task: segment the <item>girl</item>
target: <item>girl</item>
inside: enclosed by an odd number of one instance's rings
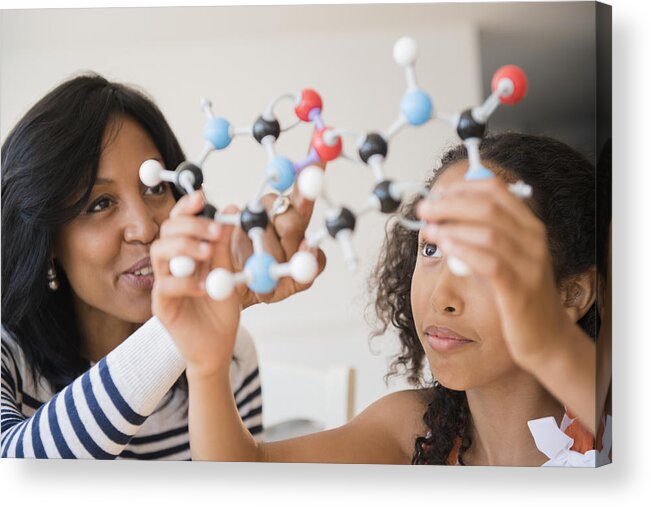
[[[154,103],[139,91],[92,74],[71,79],[54,89],[29,110],[9,134],[2,147],[2,456],[28,457],[174,459],[190,459],[187,425],[187,386],[182,375],[185,364],[167,331],[151,313],[151,291],[154,280],[149,250],[180,194],[166,183],[149,190],[138,180],[142,161],[153,158],[173,169],[186,158],[164,117]],[[261,395],[255,348],[248,334],[241,331],[227,370],[246,430],[253,437],[261,436]],[[297,248],[311,209],[310,203],[294,201],[296,206],[277,218],[265,241],[280,255],[291,255]],[[213,236],[209,220],[195,219],[204,244],[198,251],[204,259]],[[234,240],[233,258],[245,258],[252,247],[243,234]],[[302,287],[284,283],[267,300],[282,299]],[[241,292],[244,307],[257,301],[256,294]]]
[[[412,381],[419,383],[426,358],[435,380],[434,386],[395,393],[378,400],[350,422],[336,429],[286,441],[260,444],[248,435],[237,412],[228,376],[228,364],[239,320],[239,302],[235,296],[221,303],[198,298],[214,311],[198,323],[204,332],[190,335],[179,331],[187,317],[182,307],[201,291],[191,290],[169,276],[168,258],[178,253],[164,233],[152,249],[153,268],[158,277],[153,292],[153,309],[173,335],[188,364],[190,437],[194,458],[236,461],[514,465],[594,465],[593,433],[567,413],[564,403],[573,408],[594,432],[594,356],[596,276],[595,272],[594,167],[575,151],[553,139],[506,133],[485,139],[481,145],[482,160],[498,177],[484,181],[463,181],[468,164],[463,146],[448,151],[429,185],[439,199],[418,204],[418,216],[429,223],[418,234],[394,225],[388,236],[375,274],[376,306],[385,331],[390,323],[397,326],[403,350],[395,365],[404,367]],[[210,265],[231,268],[228,255],[231,230],[223,226]],[[509,193],[505,183],[522,179],[533,187],[533,198],[526,204]],[[447,266],[447,255],[463,260],[474,274],[464,278],[453,276]],[[199,201],[182,199],[171,214],[171,222],[200,209]],[[414,218],[417,204],[411,203],[406,213]]]

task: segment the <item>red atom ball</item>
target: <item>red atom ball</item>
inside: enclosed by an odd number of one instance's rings
[[[309,122],[310,120],[308,116],[311,110],[315,108],[322,109],[322,100],[320,95],[313,89],[304,89],[301,93],[301,98],[299,103],[294,109],[296,114],[302,121]]]
[[[512,65],[506,65],[498,69],[495,73],[492,80],[491,87],[492,91],[496,90],[500,80],[504,78],[510,79],[514,86],[514,89],[512,94],[508,96],[500,96],[499,99],[502,104],[512,105],[520,101],[525,96],[528,85],[527,77],[524,71],[518,66],[510,64]]]
[[[342,142],[341,137],[337,137],[336,143],[333,146],[327,145],[323,138],[324,135],[330,128],[326,128],[315,132],[312,138],[311,147],[315,149],[321,161],[327,162],[336,159],[340,154],[342,150]]]

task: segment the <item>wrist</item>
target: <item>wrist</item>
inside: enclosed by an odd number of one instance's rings
[[[203,365],[192,363],[188,363],[186,367],[186,375],[189,383],[211,383],[213,386],[217,382],[230,378],[230,362],[226,364],[213,363],[209,365]]]

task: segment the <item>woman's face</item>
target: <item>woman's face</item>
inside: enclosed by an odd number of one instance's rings
[[[476,276],[459,277],[452,274],[447,265],[447,257],[440,252],[435,245],[428,243],[419,235],[418,255],[413,274],[411,290],[411,302],[415,325],[434,377],[444,386],[458,391],[486,385],[507,373],[518,369],[509,354],[502,336],[495,300],[490,288],[482,279]],[[434,188],[462,180],[468,166],[467,160],[450,165],[437,179]]]
[[[153,281],[149,252],[151,244],[158,236],[161,223],[166,219],[175,202],[171,189],[166,183],[150,190],[139,181],[139,167],[146,159],[156,159],[162,163],[162,157],[151,138],[136,121],[126,116],[109,122],[104,137],[104,149],[100,159],[97,178],[86,211],[62,228],[56,238],[54,254],[69,279],[79,311],[97,311],[130,323],[142,323],[151,317],[151,292]]]

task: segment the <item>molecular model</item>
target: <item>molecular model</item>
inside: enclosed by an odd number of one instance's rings
[[[268,161],[260,190],[239,214],[223,214],[207,201],[201,214],[222,223],[240,226],[252,240],[253,252],[241,272],[235,274],[220,268],[211,271],[206,280],[206,289],[209,296],[219,301],[229,296],[238,284],[245,283],[253,292],[266,293],[273,291],[281,277],[289,276],[299,283],[308,283],[316,276],[318,265],[314,255],[304,251],[296,252],[287,263],[278,263],[272,255],[265,251],[262,238],[270,219],[260,200],[267,188],[271,187],[278,195],[272,209],[272,214],[283,212],[290,203],[286,192],[296,183],[300,194],[310,200],[322,199],[326,204],[325,225],[305,239],[308,247],[316,247],[329,236],[339,243],[349,269],[354,270],[357,264],[357,257],[352,244],[352,235],[359,217],[374,210],[387,214],[395,213],[408,194],[418,194],[423,198],[435,198],[422,183],[396,181],[385,177],[384,162],[388,153],[389,142],[405,125],[420,126],[438,118],[450,124],[463,142],[468,152],[469,167],[465,179],[482,179],[494,177],[493,172],[483,166],[480,158],[479,145],[486,132],[487,120],[500,104],[511,105],[520,101],[527,91],[526,74],[516,65],[506,65],[496,71],[491,82],[492,93],[482,104],[457,114],[436,113],[430,96],[416,84],[414,65],[419,51],[415,39],[403,37],[394,44],[393,59],[406,70],[407,89],[401,100],[398,118],[384,131],[357,133],[344,129],[326,126],[322,117],[323,103],[320,95],[312,89],[305,89],[298,93],[286,93],[275,98],[251,126],[234,127],[226,119],[213,115],[211,102],[204,99],[201,106],[208,119],[204,132],[205,146],[195,162],[184,161],[173,171],[164,169],[157,160],[147,160],[140,166],[140,178],[145,185],[152,187],[166,181],[174,184],[181,193],[190,194],[201,190],[203,181],[202,166],[211,152],[226,149],[237,135],[251,136],[265,148]],[[325,170],[315,164],[330,162],[340,157],[350,158],[343,153],[343,137],[355,140],[360,162],[371,169],[376,185],[364,206],[356,211],[344,206],[334,205],[324,188]],[[295,162],[276,153],[275,144],[281,133],[296,127],[301,123],[311,123],[314,129],[307,157]],[[274,113],[275,106],[282,100],[292,100],[297,121],[282,129]],[[196,267],[194,258],[182,256],[170,259],[170,271],[174,277],[192,276]],[[449,257],[448,267],[457,276],[466,276],[471,272],[461,260]],[[522,181],[510,185],[510,190],[520,198],[531,196],[531,188]],[[399,217],[400,224],[412,230],[419,230],[423,222]]]

